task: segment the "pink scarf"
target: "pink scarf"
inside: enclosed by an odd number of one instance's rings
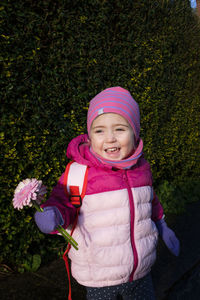
[[[100,156],[93,151],[91,147],[90,148],[91,153],[100,161],[101,161],[101,163],[109,165],[118,169],[129,169],[137,163],[139,158],[142,156],[143,152],[143,142],[140,138],[138,146],[133,154],[129,157],[125,159],[119,161],[109,160],[106,159]]]

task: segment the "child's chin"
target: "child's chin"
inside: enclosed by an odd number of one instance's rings
[[[110,160],[117,161],[122,159],[120,154],[119,153],[115,153],[107,154],[108,153],[104,154],[103,158],[104,157],[106,159]]]

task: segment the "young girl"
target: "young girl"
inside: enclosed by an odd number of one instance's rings
[[[82,135],[73,139],[68,146],[67,153],[68,158],[88,167],[88,176],[86,192],[80,211],[77,224],[72,237],[78,242],[79,251],[71,248],[69,254],[71,261],[72,275],[79,283],[87,287],[87,299],[92,300],[104,299],[113,300],[120,296],[124,299],[155,299],[153,287],[150,274],[151,268],[156,258],[156,247],[159,233],[167,246],[174,255],[179,256],[179,242],[172,230],[168,228],[164,219],[162,207],[152,188],[152,177],[150,166],[143,156],[143,143],[140,137],[140,115],[138,105],[129,92],[121,87],[112,87],[103,91],[91,100],[87,117],[87,123],[88,135]],[[45,233],[54,233],[57,226],[61,225],[66,228],[73,223],[76,215],[76,210],[69,200],[64,192],[64,173],[47,201],[43,206],[45,211],[35,213],[35,220],[40,230]]]

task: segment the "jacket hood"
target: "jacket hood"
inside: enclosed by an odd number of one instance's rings
[[[75,161],[78,163],[86,165],[90,167],[94,167],[104,169],[113,169],[113,167],[112,166],[108,164],[104,164],[94,156],[90,150],[90,143],[89,138],[87,134],[83,134],[78,136],[71,140],[71,141],[68,145],[66,155],[68,159]],[[152,171],[149,170],[151,169],[149,164],[144,158],[144,156],[141,156],[136,165],[131,168],[132,169],[137,168],[139,171],[147,173]]]

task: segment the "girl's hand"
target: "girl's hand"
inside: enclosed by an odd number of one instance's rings
[[[157,220],[156,224],[158,231],[161,237],[168,248],[173,255],[178,256],[180,252],[180,243],[176,236],[174,232],[169,228],[164,220],[165,219],[162,219],[158,221]]]
[[[37,225],[41,232],[48,234],[49,233],[56,230],[57,227],[64,224],[64,221],[60,212],[57,207],[53,206],[48,206],[50,207],[45,207],[43,210],[43,212],[36,212],[34,217]]]

